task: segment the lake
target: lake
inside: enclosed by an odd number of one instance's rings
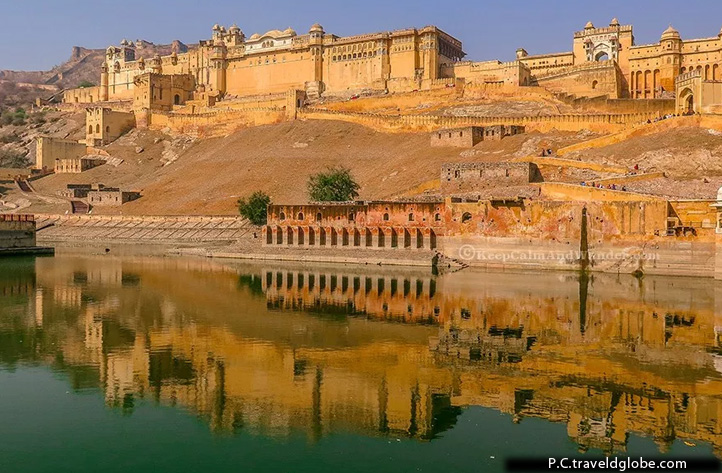
[[[123,254],[74,254],[60,251],[56,257],[0,259],[0,470],[16,472],[150,471],[157,472],[214,471],[329,472],[503,471],[506,458],[574,455],[720,456],[722,449],[722,285],[706,279],[541,272],[459,272],[435,275],[429,270],[365,266],[302,265]]]

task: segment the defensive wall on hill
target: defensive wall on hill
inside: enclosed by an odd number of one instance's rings
[[[658,116],[656,113],[608,114],[589,114],[585,115],[569,114],[538,116],[510,117],[509,116],[495,117],[420,115],[386,115],[382,114],[341,112],[316,108],[304,108],[297,113],[300,119],[333,120],[340,120],[355,123],[373,128],[380,131],[394,132],[423,131],[427,132],[445,128],[450,128],[470,126],[515,125],[525,126],[527,131],[535,131],[546,132],[554,129],[562,131],[577,131],[581,129],[587,129],[600,132],[617,132],[628,126],[645,122]]]

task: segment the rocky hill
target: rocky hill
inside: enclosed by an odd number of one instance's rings
[[[90,49],[78,46],[73,46],[71,56],[67,60],[47,71],[24,71],[0,70],[0,82],[14,83],[28,87],[35,84],[37,91],[48,90],[38,86],[51,86],[58,89],[73,88],[84,82],[95,84],[99,83],[99,72],[105,53],[106,49]],[[157,55],[167,55],[174,51],[178,53],[186,52],[190,47],[177,40],[169,44],[156,44],[143,40],[137,40],[135,44],[136,48],[136,57],[148,58]]]

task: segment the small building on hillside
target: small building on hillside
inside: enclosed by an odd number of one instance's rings
[[[87,153],[87,149],[86,145],[77,141],[50,137],[41,136],[36,139],[36,162],[34,167],[37,169],[44,169],[52,172],[58,159],[77,158],[84,157]]]
[[[504,137],[524,133],[525,129],[523,126],[511,125],[493,125],[489,126],[471,126],[460,128],[439,130],[430,134],[432,147],[453,147],[470,148],[483,141],[496,140],[500,140]]]
[[[66,189],[56,192],[60,197],[71,198],[87,198],[88,194],[92,189],[92,184],[67,184]]]
[[[100,146],[112,142],[131,129],[135,127],[135,116],[133,112],[118,111],[105,107],[90,107],[86,109],[86,146]]]
[[[442,195],[447,196],[455,194],[472,192],[491,187],[501,187],[522,186],[537,182],[542,182],[543,179],[538,167],[533,163],[521,162],[472,162],[470,163],[446,163],[442,165],[440,178]]]
[[[87,196],[88,203],[92,206],[118,206],[137,199],[141,197],[140,192],[134,191],[123,191],[118,188],[104,187],[89,192]]]

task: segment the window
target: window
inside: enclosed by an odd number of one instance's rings
[[[319,211],[316,215],[316,221],[321,221],[322,219],[322,213],[320,212]]]
[[[299,212],[297,216],[297,220],[304,220],[304,214],[301,212]]]
[[[96,124],[96,133],[98,133],[99,135],[100,131],[100,125],[98,124]]]
[[[434,220],[438,222],[439,221],[441,220],[441,216],[440,213],[436,213],[434,219]]]
[[[465,223],[471,220],[472,217],[470,213],[469,212],[465,212],[462,216],[462,223]]]
[[[110,131],[110,127],[108,126],[106,126],[105,131],[107,133],[111,132]]]
[[[383,215],[383,219],[384,221],[388,221],[389,219],[389,215],[388,213],[384,213]]]
[[[180,103],[180,96],[179,94],[175,94],[174,99],[174,105],[179,105]]]
[[[414,215],[413,213],[409,213],[408,216],[408,221],[414,221]]]
[[[284,221],[286,217],[285,218],[285,213],[283,212],[281,212],[279,216],[279,220]]]
[[[353,222],[355,219],[355,215],[352,211],[348,216],[348,220],[349,222]]]

